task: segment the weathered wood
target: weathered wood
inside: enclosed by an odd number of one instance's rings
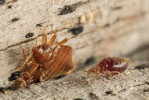
[[[149,28],[148,30],[149,22],[149,0],[41,0],[33,0],[35,1],[27,0],[6,0],[6,2],[0,5],[0,72],[0,86],[6,86],[12,83],[8,81],[8,78],[12,72],[14,72],[17,66],[21,65],[23,62],[23,58],[21,50],[18,46],[19,43],[25,49],[27,54],[29,54],[31,49],[35,44],[35,38],[37,35],[38,44],[40,44],[41,38],[43,33],[41,31],[37,26],[41,26],[45,28],[48,34],[48,40],[52,35],[48,32],[50,32],[50,24],[53,24],[53,29],[57,31],[58,36],[57,41],[59,41],[65,38],[70,38],[66,44],[71,45],[74,51],[73,54],[78,64],[78,69],[81,69],[85,67],[84,64],[88,58],[93,57],[100,59],[107,56],[125,56],[129,54],[144,45],[147,45],[149,42],[148,35],[149,37]],[[53,92],[51,95],[55,95],[51,98],[57,97],[61,99],[64,97],[65,98],[72,93],[74,95],[67,98],[82,97],[80,96],[87,97],[83,94],[88,90],[92,91],[95,88],[90,87],[91,83],[86,83],[90,85],[86,85],[77,94],[77,86],[81,88],[81,81],[85,85],[86,81],[79,79],[85,75],[81,72],[75,71],[77,72],[69,76],[65,80],[70,78],[78,80],[74,83],[79,85],[75,86],[72,86],[74,84],[65,85],[64,89],[61,94],[57,92]],[[25,95],[32,93],[25,99],[32,97],[36,99],[40,99],[50,98],[50,95],[46,94],[42,97],[38,96],[38,92],[47,91],[51,93],[53,89],[57,89],[60,91],[61,88],[53,88],[49,87],[47,90],[48,85],[52,85],[58,81],[49,83],[47,83],[51,81],[41,83],[39,86],[33,86],[32,90],[23,90]],[[79,26],[83,27],[82,28],[82,33],[75,35],[69,30],[75,28]],[[22,93],[20,97],[13,96],[16,94],[19,94],[21,90],[12,94],[8,94],[12,97],[19,99],[24,97]],[[71,86],[76,89],[75,90],[71,89],[69,90],[73,92],[63,91]],[[136,74],[137,80],[140,80],[142,73]],[[42,89],[40,91],[41,84],[44,84],[46,89]],[[28,33],[33,33],[34,36],[31,35],[27,36]],[[134,86],[138,83],[132,82],[133,86]],[[35,93],[33,92],[37,92],[36,96],[31,96]],[[113,84],[117,85],[118,80]],[[98,87],[98,83],[93,86]],[[104,88],[99,88],[102,92]],[[124,88],[118,88],[119,90],[123,90]],[[8,97],[3,95],[3,99]],[[39,90],[33,90],[37,87]],[[105,80],[102,84],[106,84]],[[74,75],[77,73],[78,77]],[[69,95],[64,96],[65,93]],[[143,82],[147,78],[144,78]],[[106,88],[108,89],[109,84]],[[127,88],[131,86],[129,85],[126,88]],[[147,76],[147,73],[144,75]],[[130,81],[126,84],[129,84]],[[94,90],[97,91],[98,89]]]

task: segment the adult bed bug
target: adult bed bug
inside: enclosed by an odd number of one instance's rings
[[[89,75],[93,73],[94,74],[96,74],[95,79],[95,81],[97,77],[101,72],[101,74],[105,74],[110,76],[112,78],[113,75],[119,74],[123,77],[126,78],[122,73],[128,68],[129,64],[129,60],[125,58],[121,57],[107,57],[109,58],[105,58],[102,60],[95,66],[91,68],[87,71],[86,70],[87,74],[87,79],[89,76]]]
[[[26,57],[25,53],[23,48],[22,48],[24,59],[24,63],[21,67],[21,72],[22,70],[20,77],[17,79],[16,84],[17,85],[18,85],[21,87],[25,87],[31,84],[36,82],[37,80],[42,81],[44,81],[48,79],[52,79],[62,75],[66,75],[70,73],[74,70],[76,69],[76,64],[72,56],[72,49],[71,47],[67,45],[63,45],[64,43],[68,41],[68,39],[66,38],[57,44],[53,47],[52,47],[55,40],[57,36],[57,33],[53,31],[52,30],[52,25],[51,28],[51,33],[55,34],[53,36],[47,44],[47,36],[44,29],[44,34],[42,40],[41,45],[37,46],[37,40],[35,47],[32,48],[32,51],[28,57]]]

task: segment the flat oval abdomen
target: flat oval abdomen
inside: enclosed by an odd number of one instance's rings
[[[47,64],[47,66],[49,66],[47,70],[42,73],[45,73],[46,77],[48,77],[48,79],[51,79],[57,77],[61,75],[65,75],[66,73],[67,72],[72,69],[74,65],[73,66],[72,59],[72,48],[70,46],[62,45],[61,45],[56,54],[54,58],[53,57],[54,62],[50,65]]]
[[[105,70],[112,72],[113,71],[117,71],[121,73],[125,71],[129,65],[129,60],[125,59],[127,58],[117,57],[108,57],[110,58],[106,58],[102,60],[99,64],[100,68],[100,72],[103,73],[103,71],[107,71]]]

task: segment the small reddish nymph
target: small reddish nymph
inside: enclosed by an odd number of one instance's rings
[[[94,74],[96,74],[95,79],[95,81],[97,77],[100,73],[108,75],[111,77],[114,75],[119,74],[123,77],[126,78],[122,73],[128,68],[129,64],[129,60],[125,58],[121,57],[107,57],[109,58],[105,58],[99,62],[100,63],[95,66],[91,68],[87,71],[86,70],[87,74],[87,79],[89,76],[89,75],[93,73]]]

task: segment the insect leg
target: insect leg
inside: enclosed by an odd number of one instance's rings
[[[116,74],[120,74],[121,76],[122,77],[126,79],[130,79],[128,78],[123,74],[117,71],[113,71],[109,73],[114,74],[115,73]]]
[[[94,78],[94,82],[96,82],[97,78],[99,75],[99,73],[96,73],[96,76]]]
[[[40,81],[44,81],[48,79],[43,73],[41,67],[40,69],[40,73],[41,73],[40,77]]]
[[[20,68],[22,68],[26,65],[27,61],[28,63],[29,61],[32,57],[32,52],[25,60],[23,64]]]
[[[29,68],[27,65],[25,65],[27,72],[24,72],[27,73],[28,76],[31,76],[32,72],[33,73],[38,69],[39,65],[37,64],[32,60],[32,64],[34,63],[34,67],[33,64],[32,67]],[[26,62],[29,62],[30,58],[29,60]]]
[[[30,71],[28,72],[33,73],[38,69],[39,65],[38,64],[36,65],[31,67]]]
[[[54,42],[57,36],[57,33],[56,32],[52,30],[52,23],[51,26],[51,33],[55,34],[54,35],[51,39],[48,44],[49,44],[51,47]],[[65,39],[58,43],[54,48],[54,49],[60,45],[61,45],[69,40],[67,39],[69,38],[65,38]]]
[[[42,39],[41,45],[42,43],[42,45],[47,43],[47,35],[44,28],[40,28],[44,33]]]
[[[87,76],[86,79],[88,79],[90,74],[91,73],[87,72]]]
[[[25,72],[20,73],[23,75],[24,74],[30,77],[31,77],[31,74],[29,70]]]
[[[26,80],[21,79],[23,78],[18,78],[19,81],[21,81],[20,87],[23,87],[27,85],[25,81]]]
[[[35,47],[37,47],[37,39],[36,37],[35,43]]]
[[[22,53],[24,58],[24,62],[26,58],[25,50],[24,47],[23,49],[19,43],[18,46],[22,49]]]
[[[24,62],[26,58],[25,50],[26,49],[22,48],[23,58],[24,56]]]
[[[54,35],[50,40],[48,43],[49,46],[52,46],[57,36],[57,33],[56,32],[52,30],[52,26],[53,26],[51,23],[51,33],[55,34]]]
[[[37,47],[37,40],[38,34],[36,34],[35,37],[35,47]]]
[[[52,46],[57,36],[55,34],[50,40],[48,43],[49,46]]]
[[[66,38],[65,39],[58,43],[54,48],[55,49],[60,45],[61,45],[68,41],[70,39]]]
[[[113,81],[113,77],[111,72],[109,71],[104,71],[104,74],[109,75],[109,76]]]
[[[94,74],[92,72],[92,70],[95,68],[93,67],[87,71],[87,78],[85,79],[88,79],[90,74]]]
[[[74,69],[74,68],[69,71],[65,73],[67,74],[70,74]]]
[[[54,33],[52,34],[57,35],[57,33],[56,32],[52,30],[53,25],[51,23],[51,33]]]

